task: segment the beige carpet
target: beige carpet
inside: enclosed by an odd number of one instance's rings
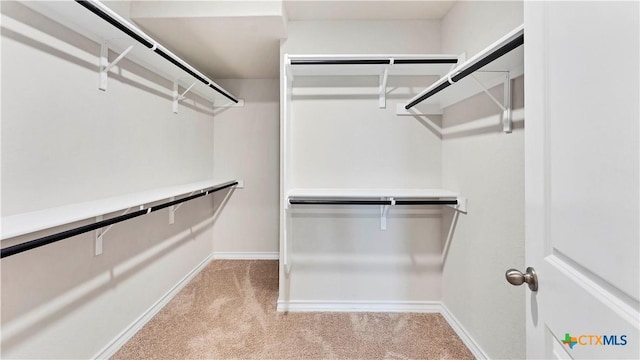
[[[372,313],[280,313],[275,310],[278,293],[278,261],[233,261],[215,260],[207,267],[140,331],[116,353],[113,359],[471,359],[474,358],[440,314]]]

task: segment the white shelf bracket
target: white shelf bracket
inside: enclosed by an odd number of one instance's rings
[[[472,74],[471,77],[478,85],[483,91],[502,111],[502,118],[503,132],[508,133],[512,133],[511,90],[510,72],[506,71],[502,73],[504,73],[505,78],[503,87],[504,91],[504,95],[503,102],[501,102],[495,98],[483,84]]]
[[[383,230],[387,230],[387,218],[388,212],[390,207],[395,205],[395,200],[392,196],[391,198],[387,199],[391,201],[391,205],[381,205],[380,225],[380,229]]]
[[[212,102],[212,107],[216,109],[227,108],[231,108],[244,107],[245,103],[244,99],[238,99],[238,103],[233,103],[221,105],[216,105],[215,102]]]
[[[108,227],[95,230],[95,251],[94,255],[97,256],[101,255],[103,252],[103,238],[106,233],[113,227],[113,225],[109,225]],[[104,215],[100,215],[96,217],[96,222],[99,222],[104,220]],[[123,215],[127,214],[131,208],[127,208],[122,214]]]
[[[99,75],[99,89],[105,92],[107,88],[108,72],[126,56],[134,47],[134,45],[131,45],[127,48],[115,59],[110,63],[108,61],[108,55],[109,49],[108,45],[105,40],[101,45],[101,51],[99,63],[100,74]]]
[[[99,229],[95,230],[95,249],[94,256],[98,256],[102,254],[103,252],[103,236],[106,231],[102,229]],[[103,215],[100,215],[96,217],[96,222],[99,222],[103,220]]]
[[[512,95],[511,90],[511,80],[510,73],[506,72],[505,76],[504,85],[504,107],[502,119],[503,127],[503,132],[508,134],[512,132],[513,128],[512,113],[511,99]]]
[[[380,76],[379,87],[379,106],[382,110],[386,108],[386,91],[388,76],[388,70],[386,67],[383,72]],[[393,63],[393,58],[392,61]]]
[[[175,212],[185,203],[181,203],[177,205],[173,205],[169,207],[169,224],[174,224],[175,222]],[[193,191],[195,192],[191,192],[189,196],[195,195],[194,194],[199,191]],[[175,200],[175,197],[171,197],[171,201]],[[204,190],[200,190],[201,194],[203,191]]]
[[[466,214],[467,212],[467,198],[459,196],[457,198],[457,205],[446,205],[451,207],[457,211]]]
[[[185,95],[196,85],[197,81],[190,86],[181,94],[179,94],[178,90],[179,86],[177,82],[173,82],[173,113],[176,114],[178,113],[178,105],[179,101],[185,99]]]

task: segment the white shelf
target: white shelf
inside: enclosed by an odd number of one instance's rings
[[[291,221],[289,215],[286,215],[294,206],[292,207],[291,201],[296,200],[308,201],[323,200],[328,200],[330,205],[333,200],[345,201],[354,200],[365,200],[369,202],[373,200],[381,200],[388,203],[376,205],[367,203],[366,205],[373,206],[380,206],[380,230],[387,230],[387,217],[390,207],[397,205],[396,200],[403,200],[418,201],[423,200],[427,201],[436,200],[429,205],[445,205],[439,200],[456,200],[446,204],[459,212],[466,213],[467,209],[467,200],[456,192],[440,189],[434,189],[406,188],[402,189],[394,188],[296,188],[290,190],[286,193],[285,217],[284,221],[285,227],[283,242],[282,253],[283,264],[287,273],[290,271],[289,246],[290,241],[288,233],[288,222]],[[324,205],[327,203],[311,203],[317,205]]]
[[[409,188],[400,189],[394,188],[296,188],[288,191],[286,195],[286,203],[292,200],[387,200],[392,198],[395,200],[404,200],[408,199],[415,200],[457,200],[457,205],[449,205],[461,212],[466,213],[467,203],[467,199],[463,197],[458,193],[452,191],[440,189],[431,189]]]
[[[299,189],[291,189],[287,194],[287,198],[291,199],[304,197],[307,198],[374,198],[379,199],[384,197],[405,198],[428,199],[456,199],[461,196],[457,193],[452,191],[439,189],[405,189],[383,188],[358,189],[352,188],[321,188]]]
[[[411,75],[416,76],[442,76],[452,69],[455,63],[412,64],[393,63],[396,61],[418,60],[420,59],[425,60],[440,61],[458,59],[458,55],[439,55],[429,54],[393,55],[395,54],[383,55],[378,54],[374,55],[288,55],[285,57],[287,72],[291,76],[381,76],[386,69],[389,76],[407,76]],[[307,62],[312,61],[340,61],[376,61],[379,60],[391,60],[392,64],[363,64],[359,63],[347,64],[315,64],[293,65],[290,63],[298,61],[303,61]]]
[[[471,75],[463,78],[418,104],[408,110],[404,110],[404,104],[398,107],[398,115],[410,115],[419,113],[430,114],[442,114],[442,109],[482,92],[482,87],[472,78],[475,77],[485,88],[489,89],[503,83],[505,78],[505,73],[509,73],[511,79],[524,74],[524,46],[519,46],[482,67]],[[524,25],[520,25],[497,41],[462,63],[413,98],[408,103],[430,92],[445,83],[465,69],[469,68],[497,50],[524,34]]]
[[[95,217],[106,214],[131,208],[165,199],[190,193],[230,184],[237,180],[207,180],[188,184],[161,188],[147,191],[86,202],[74,204],[8,216],[1,219],[1,239],[3,240],[38,231]]]
[[[190,86],[195,83],[190,91],[205,99],[212,101],[215,106],[231,106],[235,103],[154,52],[74,1],[67,0],[65,1],[27,1],[23,4],[80,34],[100,44],[105,41],[109,44],[109,49],[119,54],[131,45],[134,45],[133,49],[126,55],[126,59],[130,60],[173,82],[177,82],[181,86],[180,93]],[[231,94],[211,80],[212,84],[233,97]],[[158,43],[146,34],[145,38],[151,39],[153,43]],[[206,80],[211,81],[207,77],[203,76]],[[138,29],[138,33],[145,33]],[[87,84],[88,87],[95,84]],[[96,77],[100,76],[96,72]],[[188,65],[185,61],[181,62]]]

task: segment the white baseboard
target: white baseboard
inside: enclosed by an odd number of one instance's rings
[[[472,353],[476,359],[482,359],[480,360],[488,359],[488,356],[486,354],[478,344],[470,335],[458,321],[448,309],[444,304],[441,304],[441,314],[457,334],[463,342]]]
[[[438,301],[279,301],[277,305],[277,311],[306,312],[403,312],[426,313],[439,313],[441,308],[441,303]]]
[[[279,260],[279,252],[213,252],[213,259],[238,260]]]
[[[211,254],[206,258],[192,270],[181,280],[146,311],[139,317],[128,327],[119,334],[106,346],[93,357],[93,359],[107,359],[112,356],[127,342],[150,320],[166,305],[199,273],[214,259],[214,254]]]

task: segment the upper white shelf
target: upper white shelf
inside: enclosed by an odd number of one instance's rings
[[[439,189],[406,189],[384,188],[357,189],[355,188],[298,188],[287,191],[287,197],[290,198],[308,197],[313,198],[376,198],[378,199],[383,197],[441,199],[455,199],[459,197],[458,193],[452,191]]]
[[[431,75],[442,76],[452,69],[458,62],[458,55],[435,55],[431,54],[393,55],[293,55],[286,54],[285,59],[287,74],[291,76],[369,76],[373,75],[378,76],[384,75],[385,69],[388,76],[411,75]]]
[[[69,0],[62,1],[25,1],[25,5],[80,34],[100,44],[106,42],[110,50],[120,54],[133,44],[135,46],[126,54],[126,58],[150,70],[167,79],[180,85],[179,93],[193,85],[190,91],[205,99],[210,100],[216,106],[231,106],[240,101],[227,91],[149,36],[137,27],[111,10],[100,2],[96,0],[86,1],[86,6],[91,7],[111,18],[119,25],[113,25],[75,1]],[[127,30],[153,46],[149,48],[125,33],[116,26]],[[200,78],[200,80],[185,70],[186,69]]]
[[[522,46],[524,34],[524,24],[516,28],[477,54],[460,64],[413,98],[406,104],[398,106],[398,114],[429,113],[441,113],[442,109],[484,91],[483,87],[488,89],[503,83],[507,73],[511,79],[524,74],[524,47]],[[410,107],[407,111],[404,107],[419,101],[419,103]]]
[[[157,201],[212,188],[232,184],[236,180],[207,180],[188,184],[161,188],[142,192],[63,206],[25,213],[2,217],[1,222],[1,239],[3,240],[30,233],[99,216],[110,213],[152,203]]]

